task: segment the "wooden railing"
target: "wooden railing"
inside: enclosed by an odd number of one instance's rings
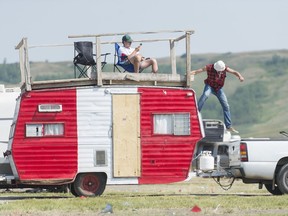
[[[71,35],[67,38],[94,38],[95,42],[96,64],[96,75],[95,80],[87,79],[87,82],[96,84],[100,86],[107,84],[130,84],[161,85],[180,86],[191,87],[191,80],[190,73],[191,65],[190,36],[195,32],[192,30],[172,30],[170,31],[161,31],[139,32],[128,32],[88,35]],[[149,34],[153,36],[148,39],[134,40],[132,42],[156,42],[165,41],[169,42],[170,50],[170,54],[171,74],[155,74],[145,73],[139,74],[129,73],[129,76],[133,78],[126,80],[127,74],[119,73],[102,72],[101,63],[101,53],[102,45],[107,44],[122,43],[119,40],[105,41],[109,37],[119,36],[120,39],[124,34],[135,35],[141,35],[141,37]],[[16,47],[19,51],[21,75],[21,82],[24,84],[27,91],[31,91],[31,85],[38,83],[36,82],[32,83],[31,80],[28,52],[28,48],[32,48],[27,46],[27,38],[23,38]],[[176,54],[176,44],[182,40],[185,40],[186,56],[186,72],[184,76],[177,73]],[[169,37],[163,38],[159,37],[160,34],[173,35]],[[64,45],[44,45],[47,46],[74,46],[72,44]],[[42,82],[43,86],[47,86],[49,82],[47,80],[46,82]],[[44,47],[40,45],[38,46],[33,46],[33,48],[37,47]],[[136,79],[138,83],[134,83]],[[71,85],[71,80],[68,81]],[[62,80],[61,83],[66,82]],[[53,81],[54,85],[55,81]]]
[[[31,82],[32,78],[31,77],[29,60],[28,53],[27,38],[23,38],[15,48],[15,49],[19,49],[19,59],[21,75],[21,84],[24,84],[27,91],[31,91]]]

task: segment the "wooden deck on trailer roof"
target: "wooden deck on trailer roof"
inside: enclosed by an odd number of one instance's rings
[[[179,87],[183,87],[186,83],[185,76],[181,75],[159,74],[153,74],[155,75],[147,74],[141,74],[115,73],[111,74],[110,72],[102,72],[102,81],[103,85],[130,85],[153,86],[160,86]],[[78,78],[74,79],[51,80],[47,81],[34,81],[31,85],[31,89],[43,89],[62,88],[82,86],[90,86],[97,85],[97,80],[92,79],[88,78]],[[25,88],[25,84],[22,88]]]
[[[33,89],[59,88],[79,86],[84,86],[95,85],[99,86],[108,85],[129,85],[152,86],[164,86],[187,87],[191,87],[191,82],[193,79],[189,72],[191,68],[190,41],[190,37],[194,32],[194,30],[172,30],[170,31],[161,31],[139,32],[127,32],[106,34],[84,35],[68,36],[68,38],[86,38],[94,38],[95,42],[94,44],[96,56],[96,71],[95,75],[89,78],[81,78],[57,80],[41,81],[33,81],[30,72],[28,53],[29,48],[46,47],[69,46],[73,46],[73,44],[59,45],[41,45],[28,47],[27,38],[23,38],[15,48],[19,50],[21,77],[22,88],[29,92]],[[155,37],[157,38],[148,39],[144,38],[140,40],[133,40],[136,42],[153,42],[168,41],[170,49],[170,59],[171,71],[169,74],[159,73],[155,74],[151,73],[145,73],[139,74],[131,73],[109,72],[102,72],[101,63],[101,45],[108,44],[120,43],[120,41],[102,41],[102,38],[114,36],[121,36],[125,34],[134,34],[145,35],[149,34],[153,35],[162,34],[164,33],[168,34],[174,34],[173,37],[163,38]],[[185,39],[186,57],[186,73],[183,75],[177,73],[176,66],[176,43],[184,39]],[[181,34],[176,36],[175,34]]]

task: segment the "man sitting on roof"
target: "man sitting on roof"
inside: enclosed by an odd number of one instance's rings
[[[153,73],[157,73],[158,69],[158,65],[156,59],[151,58],[147,58],[145,59],[139,52],[142,44],[135,48],[132,48],[131,46],[133,39],[127,34],[122,37],[122,40],[123,46],[119,48],[119,52],[120,64],[125,64],[129,63],[133,64],[134,68],[134,72],[137,73],[142,70],[152,65],[152,71]]]

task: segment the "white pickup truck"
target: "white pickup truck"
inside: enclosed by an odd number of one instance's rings
[[[274,139],[270,138],[256,138],[242,139],[240,145],[241,163],[241,167],[242,179],[244,183],[259,183],[260,190],[264,184],[267,190],[274,195],[288,194],[288,135],[286,132],[282,131],[283,138]]]
[[[283,135],[283,138],[274,139],[270,138],[249,138],[241,139],[240,136],[231,136],[230,132],[227,132],[223,123],[218,120],[203,120],[203,124],[205,136],[202,140],[197,143],[197,147],[195,151],[193,166],[197,176],[204,177],[212,177],[221,186],[225,189],[229,189],[232,185],[235,179],[241,179],[245,184],[255,183],[259,184],[259,189],[261,189],[264,184],[268,191],[274,195],[288,194],[288,134],[285,132],[279,132]],[[230,184],[224,188],[220,181],[223,177],[232,179]]]

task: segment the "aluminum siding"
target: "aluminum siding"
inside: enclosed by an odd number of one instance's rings
[[[76,130],[77,126],[76,117],[76,91],[72,89],[70,90],[55,90],[33,91],[25,93],[22,96],[18,118],[15,129],[14,137],[12,145],[12,155],[20,180],[25,182],[42,181],[51,181],[64,180],[68,181],[73,179],[77,172],[77,137]],[[55,122],[64,122],[64,136],[58,137],[26,137],[26,123],[52,123]],[[57,103],[62,104],[62,112],[52,113],[38,113],[38,104]]]
[[[78,136],[78,173],[91,172],[103,172],[107,174],[107,184],[138,184],[138,178],[113,178],[113,166],[112,159],[113,161],[112,132],[112,94],[137,94],[137,88],[104,88],[94,87],[84,89],[80,87],[77,91],[77,114]],[[107,165],[96,166],[95,161],[95,150],[106,151],[106,155]]]
[[[193,154],[196,143],[198,141],[202,138],[198,113],[194,91],[190,89],[156,88],[140,88],[138,90],[141,94],[141,138],[142,160],[142,175],[139,180],[139,184],[166,183],[181,181],[187,179]],[[181,112],[190,113],[190,122],[191,134],[186,136],[158,135],[153,135],[153,113],[176,113]]]

